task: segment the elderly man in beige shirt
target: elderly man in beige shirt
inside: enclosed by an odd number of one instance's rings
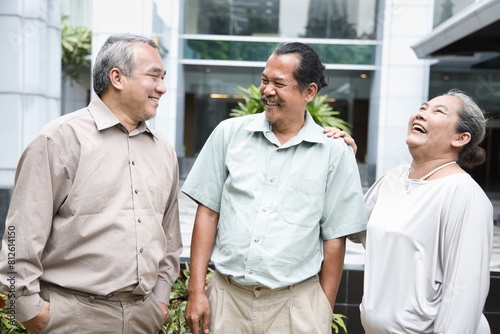
[[[87,107],[59,118],[46,125],[22,154],[16,173],[14,193],[7,218],[0,256],[0,290],[9,296],[7,305],[13,315],[32,333],[156,333],[167,319],[170,291],[179,271],[179,257],[182,250],[177,196],[178,190],[178,167],[175,151],[158,133],[149,128],[145,121],[155,116],[159,100],[166,90],[163,80],[165,72],[156,44],[150,40],[136,35],[118,35],[108,38],[97,57],[93,74],[95,96]]]

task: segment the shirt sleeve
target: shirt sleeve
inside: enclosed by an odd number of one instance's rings
[[[493,232],[493,211],[491,203],[478,187],[466,186],[460,186],[454,191],[450,201],[443,212],[443,221],[440,246],[440,257],[442,262],[443,272],[442,282],[434,282],[443,286],[442,302],[435,320],[435,333],[475,333],[478,326],[489,288],[490,272],[489,266],[491,257]]]
[[[328,173],[323,214],[321,221],[322,236],[324,240],[336,238],[349,235],[366,229],[366,225],[367,221],[359,172],[353,152],[343,141],[338,141],[338,144],[332,143],[333,149],[340,149],[340,154],[336,155],[332,162]]]
[[[155,286],[152,291],[159,301],[169,305],[169,302],[172,286],[176,280],[180,270],[179,257],[183,250],[182,239],[180,228],[180,223],[178,201],[179,181],[179,174],[176,154],[172,150],[172,155],[171,160],[174,165],[172,179],[172,186],[170,190],[169,199],[166,204],[165,213],[162,221],[162,225],[167,241],[167,248],[164,259],[160,262],[159,269],[159,275]]]
[[[15,303],[15,316],[18,321],[23,322],[32,318],[42,311],[44,303],[39,294],[39,278],[43,271],[41,263],[41,257],[51,230],[53,214],[64,200],[71,182],[65,169],[65,165],[62,160],[63,154],[59,151],[50,137],[40,135],[25,149],[19,161],[16,171],[14,190],[6,221],[6,231],[12,233],[5,233],[2,242],[0,269],[0,284],[2,293],[7,294],[11,303]]]
[[[200,203],[214,211],[220,213],[220,209],[223,187],[225,181],[227,177],[227,169],[225,165],[225,159],[227,143],[231,129],[227,129],[227,123],[223,122],[216,127],[207,140],[189,173],[183,185],[182,190],[185,194],[198,203]]]

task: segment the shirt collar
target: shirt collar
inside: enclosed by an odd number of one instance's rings
[[[123,131],[128,133],[126,127],[120,123],[120,122],[114,114],[104,103],[99,97],[95,93],[88,107],[89,112],[93,118],[97,128],[99,131],[110,128],[114,126],[119,127]],[[149,134],[157,139],[154,135],[151,130],[148,126],[146,122],[141,121],[136,128],[129,134],[132,135],[139,134],[144,132]]]
[[[305,123],[301,130],[297,133],[295,137],[294,142],[299,143],[303,141],[314,143],[325,143],[325,136],[323,133],[322,129],[314,120],[308,111],[305,111],[306,117]],[[244,129],[250,132],[263,132],[264,134],[267,132],[272,132],[270,124],[265,116],[264,112],[259,113]],[[320,131],[317,131],[319,127]]]

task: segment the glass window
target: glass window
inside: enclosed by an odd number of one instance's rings
[[[210,40],[200,40],[188,39],[184,41],[184,49],[183,59],[221,60],[252,61],[266,61],[269,56],[276,47],[278,43],[270,42],[252,42],[232,41]],[[307,43],[321,55],[322,62],[329,64],[344,64],[367,65],[374,65],[375,59],[376,45],[323,44],[315,44]]]
[[[251,36],[266,36],[300,38],[358,39],[375,39],[376,5],[378,0],[278,0],[271,1],[265,0],[185,0],[185,22],[184,33],[189,34],[220,35]]]
[[[219,66],[185,65],[184,69],[185,109],[184,138],[185,156],[195,156],[201,149],[209,135],[219,122],[229,117],[230,110],[237,107],[238,102],[244,101],[237,88],[241,86],[247,88],[252,84],[259,86],[263,68],[254,68]],[[358,148],[357,157],[360,162],[364,162],[367,144],[369,98],[374,72],[353,70],[326,70],[328,86],[321,90],[320,94],[328,96],[328,102],[335,110],[340,112],[339,117],[347,121],[351,124]]]

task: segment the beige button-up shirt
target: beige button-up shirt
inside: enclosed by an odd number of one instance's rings
[[[152,292],[161,301],[168,304],[171,288],[179,271],[179,256],[182,250],[178,205],[178,167],[176,155],[171,146],[144,123],[129,133],[99,98],[95,97],[88,107],[61,117],[49,123],[29,145],[22,155],[16,172],[15,187],[7,218],[0,256],[0,291],[14,298],[8,302],[13,303],[18,321],[30,320],[43,309],[43,302],[38,294],[40,280],[68,288],[99,295],[117,292],[130,292],[144,296]]]

